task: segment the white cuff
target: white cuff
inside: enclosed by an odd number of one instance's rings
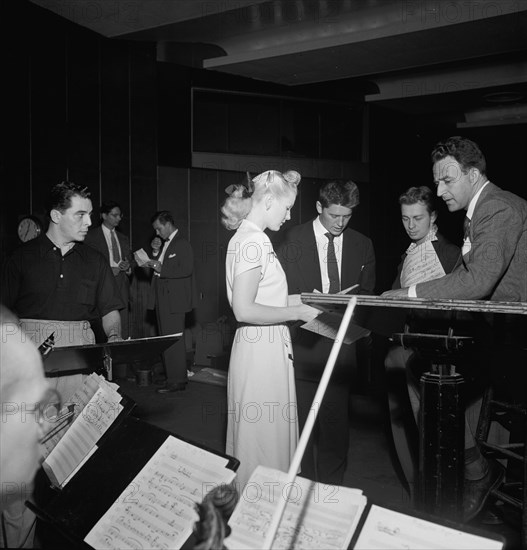
[[[416,291],[416,284],[412,285],[408,288],[408,297],[417,298]]]

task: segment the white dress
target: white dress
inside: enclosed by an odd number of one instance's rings
[[[264,325],[246,325],[240,324],[236,331],[231,354],[228,379],[226,452],[241,460],[237,475],[238,488],[242,491],[256,466],[262,465],[288,471],[298,440],[296,398],[290,334],[286,324]],[[232,308],[232,290],[235,277],[251,269],[260,269],[261,275],[256,300],[259,304],[271,306],[287,306],[288,288],[285,274],[267,235],[252,222],[245,219],[229,242],[226,260],[227,297]]]

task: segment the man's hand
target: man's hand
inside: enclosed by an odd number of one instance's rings
[[[108,336],[108,342],[116,342],[121,341],[124,339],[119,335],[115,334],[111,334],[113,335]]]
[[[408,297],[408,288],[401,288],[403,289],[391,290],[387,291],[381,294],[382,297],[392,297],[396,298],[397,297],[399,298],[404,297]]]
[[[130,262],[126,260],[122,260],[118,265],[119,269],[122,271],[128,271],[130,268]]]
[[[159,237],[155,237],[151,242],[151,245],[154,255],[156,255],[158,254],[160,250],[162,245],[162,241]]]
[[[149,267],[153,269],[158,273],[160,273],[162,268],[162,264],[160,261],[156,260],[150,260],[144,264],[144,266]]]

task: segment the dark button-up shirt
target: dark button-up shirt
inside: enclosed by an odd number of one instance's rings
[[[124,308],[112,272],[103,255],[84,243],[77,243],[63,256],[60,250],[45,234],[17,248],[5,264],[1,291],[2,302],[21,318],[47,319],[67,321],[90,320],[102,317],[112,311]]]

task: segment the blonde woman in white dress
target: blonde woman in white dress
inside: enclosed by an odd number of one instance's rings
[[[286,322],[300,320],[306,322],[315,318],[320,311],[301,303],[299,296],[288,296],[286,277],[265,230],[278,231],[283,223],[290,219],[290,211],[294,204],[301,177],[295,170],[282,173],[270,169],[243,184],[229,186],[226,190],[229,196],[221,210],[225,227],[236,232],[229,242],[226,258],[226,278],[228,299],[238,323],[230,359],[227,396],[227,427],[226,452],[241,460],[237,475],[238,488],[242,492],[257,465],[272,467],[287,472],[298,441],[298,430],[291,340]]]

